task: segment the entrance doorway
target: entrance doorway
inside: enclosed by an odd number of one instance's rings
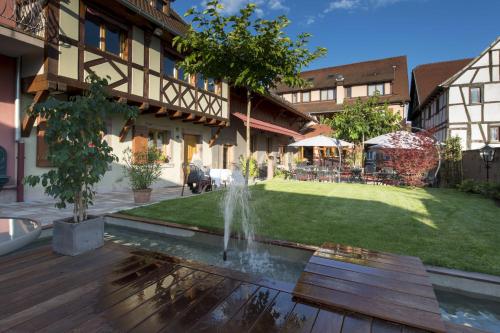
[[[193,163],[193,159],[199,159],[201,162],[201,155],[198,148],[199,142],[199,136],[197,135],[193,135],[185,134],[184,137],[184,164],[189,165],[192,161]]]

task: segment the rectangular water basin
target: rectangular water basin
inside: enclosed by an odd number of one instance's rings
[[[251,251],[247,251],[247,241],[232,238],[229,243],[227,254],[227,261],[223,261],[223,237],[216,235],[184,229],[174,228],[148,224],[130,220],[113,218],[108,220],[105,229],[105,239],[126,246],[132,246],[147,250],[161,252],[169,255],[235,270],[276,280],[295,284],[312,254],[312,251],[258,242],[254,242]]]

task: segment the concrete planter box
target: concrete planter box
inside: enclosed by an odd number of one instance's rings
[[[58,220],[53,222],[53,234],[52,245],[53,251],[64,255],[75,256],[91,250],[96,249],[104,245],[104,217],[90,217],[90,218],[80,223],[73,223],[72,219]]]

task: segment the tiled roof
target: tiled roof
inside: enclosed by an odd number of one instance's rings
[[[301,75],[304,79],[311,81],[312,88],[321,88],[334,87],[340,84],[338,80],[339,76],[343,77],[342,85],[346,86],[357,85],[372,83],[393,81],[393,95],[397,97],[398,101],[409,101],[408,84],[407,59],[406,56],[395,57],[355,63],[315,70],[302,72]],[[303,89],[295,89],[284,86],[280,86],[276,89],[278,93],[297,91]]]
[[[307,138],[313,137],[321,135],[327,136],[331,136],[332,132],[333,132],[330,126],[323,124],[314,124],[314,125],[307,127],[303,133],[304,137]]]
[[[188,30],[189,26],[180,16],[173,8],[170,8],[170,14],[168,15],[158,10],[149,4],[149,1],[145,0],[117,0],[121,3],[145,17],[152,22],[173,33],[177,35],[182,35]]]
[[[343,110],[345,103],[353,103],[359,98],[345,98],[343,104],[337,104],[331,101],[302,103],[294,104],[293,105],[296,109],[304,113],[312,114],[338,112]],[[400,96],[388,95],[390,96],[380,96],[379,99],[380,103],[388,102],[389,104],[394,103],[402,103]],[[368,99],[370,97],[358,97],[363,101]]]
[[[417,90],[418,102],[420,104],[424,103],[426,100],[437,87],[439,85],[455,74],[472,61],[472,57],[467,59],[464,59],[426,64],[418,66],[412,70],[415,85]]]

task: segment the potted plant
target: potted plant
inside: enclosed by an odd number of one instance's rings
[[[132,152],[128,147],[124,152],[124,170],[125,176],[129,179],[134,195],[134,199],[135,203],[146,203],[150,201],[151,195],[151,190],[150,186],[160,178],[162,169],[161,162],[164,158],[161,153],[157,148],[150,146],[145,151]]]
[[[256,159],[252,157],[250,157],[250,159],[247,163],[247,159],[243,156],[240,156],[239,165],[240,163],[240,169],[243,175],[246,175],[246,170],[247,164],[249,167],[249,172],[248,174],[251,181],[253,182],[255,178],[259,176],[259,171],[258,164]]]
[[[110,164],[117,161],[117,157],[113,154],[112,149],[102,137],[106,130],[106,120],[113,115],[121,115],[126,119],[135,119],[138,113],[138,109],[112,100],[107,92],[107,80],[92,74],[87,77],[88,89],[80,96],[72,96],[67,102],[50,98],[45,102],[37,105],[28,115],[46,121],[45,140],[48,146],[48,153],[47,157],[53,168],[39,176],[31,175],[25,178],[25,183],[31,186],[35,186],[40,183],[45,189],[45,193],[57,199],[56,207],[65,208],[69,203],[74,205],[72,218],[54,221],[52,245],[55,252],[73,256],[102,246],[104,242],[104,220],[100,217],[87,216],[87,211],[95,196],[94,185],[99,182],[106,172]]]

